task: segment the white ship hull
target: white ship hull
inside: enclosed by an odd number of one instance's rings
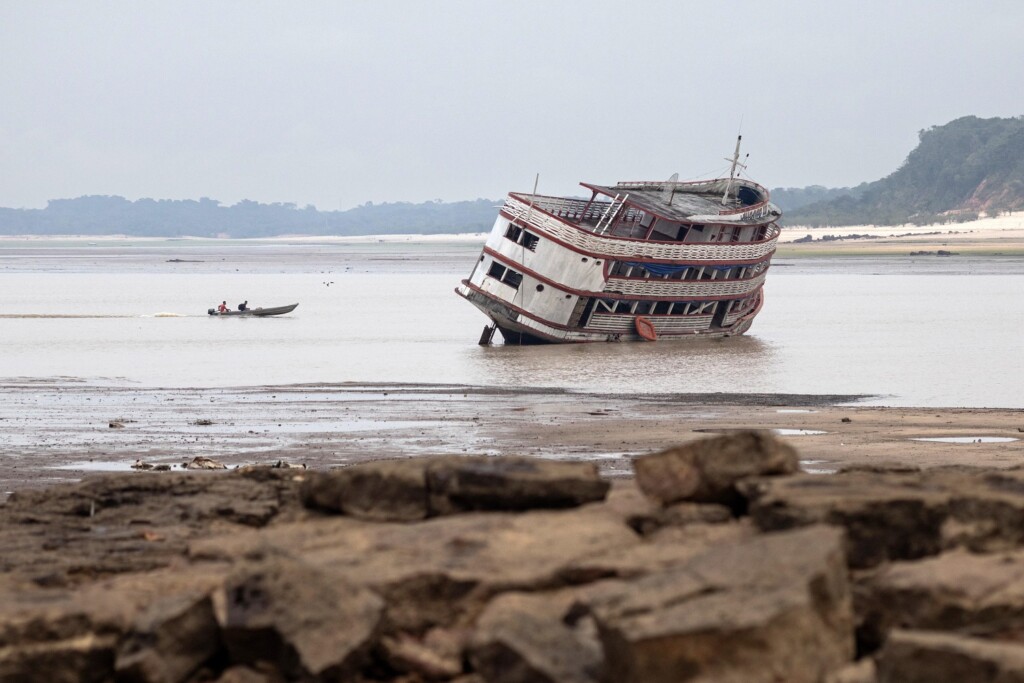
[[[619,341],[728,336],[746,333],[763,304],[763,285],[777,241],[779,210],[769,202],[767,190],[749,181],[715,180],[702,183],[622,183],[612,188],[584,185],[594,193],[590,200],[510,194],[495,223],[472,274],[455,290],[487,315],[507,341],[517,343]],[[737,197],[723,206],[719,203],[725,187],[734,186]]]

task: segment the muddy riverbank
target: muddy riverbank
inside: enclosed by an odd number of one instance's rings
[[[372,460],[446,454],[516,455],[595,462],[606,477],[630,476],[633,457],[716,433],[748,428],[775,430],[799,447],[805,471],[828,472],[847,465],[887,462],[924,467],[957,464],[1004,468],[1024,462],[1024,411],[999,409],[909,409],[860,406],[852,395],[737,394],[596,394],[543,389],[414,384],[325,384],[233,388],[169,389],[142,388],[120,383],[58,381],[8,381],[0,390],[0,497],[13,491],[78,480],[90,474],[130,470],[136,460],[179,468],[198,454],[215,458],[230,466],[284,461],[320,470]]]

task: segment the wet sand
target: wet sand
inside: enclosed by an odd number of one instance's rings
[[[1024,411],[1001,409],[912,409],[857,406],[858,396],[771,394],[588,394],[549,389],[478,387],[451,385],[337,384],[203,389],[153,389],[115,383],[89,383],[60,380],[9,380],[0,387],[0,500],[16,490],[77,480],[96,472],[127,471],[136,460],[179,468],[198,454],[217,459],[229,466],[282,461],[323,469],[367,460],[437,454],[523,455],[597,462],[608,477],[631,476],[631,458],[721,431],[752,428],[778,430],[798,448],[806,471],[826,473],[842,467],[887,463],[921,467],[955,464],[1005,468],[1024,463]],[[921,438],[954,438],[954,442],[913,440]]]

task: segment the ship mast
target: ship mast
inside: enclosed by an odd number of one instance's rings
[[[726,205],[729,197],[729,193],[734,180],[737,167],[743,169],[747,168],[745,164],[739,163],[740,145],[741,145],[742,135],[738,135],[734,154],[732,158],[725,158],[725,160],[731,162],[730,176],[721,202],[723,206]]]

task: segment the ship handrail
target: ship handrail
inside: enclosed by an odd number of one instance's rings
[[[651,242],[622,237],[598,235],[572,224],[557,216],[552,215],[541,206],[534,205],[532,210],[512,193],[506,199],[502,212],[511,219],[541,232],[552,238],[590,254],[611,258],[642,258],[672,261],[686,260],[705,261],[745,261],[762,258],[774,252],[780,232],[778,225],[774,223],[768,224],[766,237],[750,242],[710,243],[671,243]]]
[[[767,276],[767,270],[751,278],[732,280],[692,280],[686,281],[635,279],[611,277],[606,281],[604,292],[635,296],[652,296],[662,298],[703,296],[716,297],[748,294],[752,293],[762,286]]]
[[[593,201],[581,198],[571,198],[541,195],[533,195],[537,201],[533,204],[535,208],[543,206],[545,210],[554,215],[560,217],[574,216],[579,220],[593,219],[598,220],[611,203],[610,201]]]

